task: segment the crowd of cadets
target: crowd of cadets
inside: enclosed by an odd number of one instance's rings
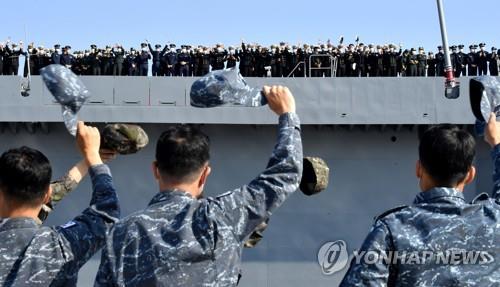
[[[23,48],[23,43],[16,44],[9,41],[5,44],[0,44],[0,75],[17,75],[20,55],[30,56],[29,67],[32,75],[37,75],[40,68],[54,63],[64,65],[80,75],[115,75],[148,76],[149,62],[152,61],[152,76],[202,76],[210,71],[238,66],[242,75],[248,77],[286,77],[290,76],[301,77],[305,76],[314,77],[356,77],[443,76],[445,64],[443,49],[438,47],[438,53],[427,52],[421,47],[417,49],[403,50],[402,45],[389,45],[379,46],[358,44],[342,45],[322,44],[314,46],[291,46],[282,42],[269,48],[254,44],[242,43],[240,47],[231,47],[227,49],[221,44],[211,47],[200,46],[196,48],[186,45],[177,48],[175,44],[162,46],[158,44],[153,47],[148,43],[142,43],[139,51],[132,48],[126,50],[120,45],[106,46],[103,50],[92,44],[89,50],[72,52],[70,46],[55,45],[53,49],[48,49],[41,46],[37,48],[31,43],[26,52]],[[465,76],[490,75],[497,76],[499,69],[499,58],[496,47],[492,47],[490,53],[485,50],[486,45],[482,43],[478,45],[470,45],[468,53],[464,52],[464,45],[450,46],[452,66],[456,77]],[[28,65],[25,63],[24,74],[28,74]]]

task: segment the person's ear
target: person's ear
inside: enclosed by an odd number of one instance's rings
[[[52,194],[53,190],[52,189],[52,185],[49,185],[49,187],[45,195],[43,200],[43,204],[48,204],[50,203],[52,198]]]
[[[471,166],[471,167],[468,172],[465,179],[464,180],[464,184],[467,185],[474,181],[476,174],[476,170],[475,166]]]
[[[416,177],[420,179],[423,177],[423,171],[422,166],[420,160],[417,160],[416,163]]]
[[[152,168],[153,174],[156,180],[160,180],[160,173],[159,173],[157,161],[153,161],[152,164]]]
[[[198,183],[198,187],[200,187],[200,188],[204,186],[207,180],[207,179],[211,172],[211,168],[208,164],[204,169],[200,177],[200,179]]]

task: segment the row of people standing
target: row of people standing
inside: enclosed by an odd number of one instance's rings
[[[117,44],[100,49],[95,45],[91,45],[89,50],[72,53],[70,46],[55,45],[52,50],[41,47],[35,48],[33,43],[29,45],[27,51],[23,51],[23,44],[0,45],[0,73],[6,75],[17,75],[20,56],[30,56],[29,66],[31,73],[37,76],[39,69],[52,63],[65,65],[79,75],[112,75],[147,76],[151,65],[151,75],[156,76],[202,76],[213,70],[235,67],[239,67],[241,74],[246,77],[332,77],[385,77],[408,76],[443,76],[445,65],[443,49],[438,47],[438,53],[426,52],[422,46],[418,49],[403,50],[402,46],[390,45],[379,46],[358,44],[345,46],[322,45],[312,46],[290,46],[282,42],[278,45],[267,47],[242,43],[240,47],[231,47],[227,49],[221,44],[211,47],[198,46],[196,49],[188,45],[182,45],[179,49],[173,44],[163,46],[158,44],[153,47],[148,43],[142,43],[139,50],[132,48],[128,50]],[[492,47],[490,53],[485,50],[485,43],[478,45],[470,45],[470,53],[464,53],[464,45],[452,46],[451,60],[455,76],[498,75],[499,67],[499,58],[496,47]],[[27,60],[24,69],[24,76],[28,73]]]

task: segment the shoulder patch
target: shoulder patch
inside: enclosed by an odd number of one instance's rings
[[[476,203],[480,201],[484,201],[489,199],[490,198],[488,194],[483,192],[484,193],[482,193],[475,197],[472,201],[472,203]]]
[[[388,215],[401,210],[408,207],[408,205],[402,205],[388,210],[384,212],[379,215],[374,217],[375,222],[376,221],[381,219],[387,216]]]
[[[73,221],[70,221],[65,224],[60,226],[61,228],[66,229],[67,229],[76,225],[77,224]]]

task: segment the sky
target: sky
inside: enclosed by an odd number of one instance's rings
[[[101,46],[119,43],[127,47],[136,47],[147,38],[152,44],[170,43],[196,45],[212,45],[219,42],[227,45],[239,45],[242,39],[267,45],[284,41],[291,44],[326,42],[329,38],[336,44],[341,35],[345,36],[345,43],[353,42],[358,34],[361,42],[379,44],[392,43],[396,44],[403,43],[404,47],[416,47],[423,46],[427,49],[435,49],[441,42],[436,0],[411,1],[407,0],[350,0],[311,0],[307,1],[237,0],[186,1],[172,0],[128,1],[102,0],[72,1],[53,0],[49,1],[25,0],[21,1],[2,1],[2,10],[10,13],[2,13],[2,24],[0,28],[0,41],[5,41],[9,36],[14,41],[33,42],[37,45],[52,46],[57,43],[72,46],[73,50],[86,49],[91,43]],[[485,42],[490,49],[492,45],[500,46],[499,18],[500,14],[500,2],[496,0],[469,1],[465,0],[443,0],[446,14],[450,44],[465,44]]]

